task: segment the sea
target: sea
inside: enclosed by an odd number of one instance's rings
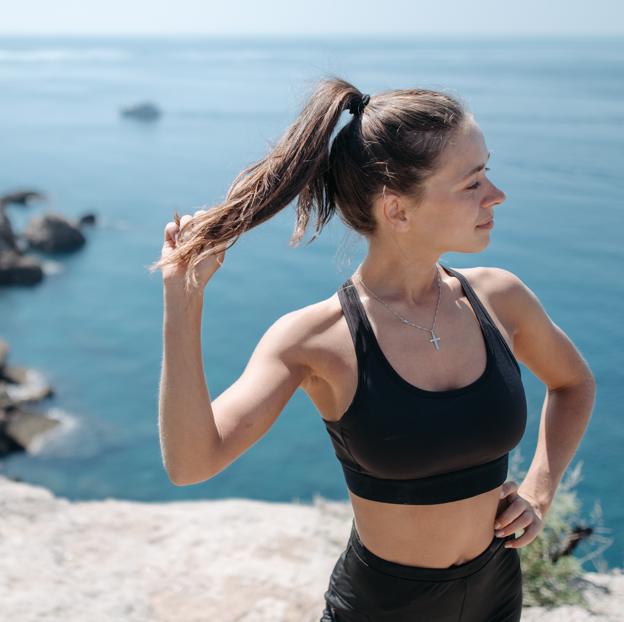
[[[218,476],[194,486],[173,486],[164,470],[158,431],[158,396],[162,357],[163,281],[147,267],[160,256],[164,226],[174,216],[219,204],[240,170],[267,155],[305,105],[319,79],[339,75],[365,93],[416,86],[444,90],[464,100],[483,131],[491,155],[489,176],[508,196],[496,209],[489,245],[479,254],[448,253],[440,261],[454,267],[497,266],[514,272],[535,293],[552,321],[568,336],[591,367],[598,384],[591,420],[563,478],[573,476],[580,505],[576,525],[591,526],[595,533],[576,550],[587,570],[624,565],[623,449],[624,445],[624,175],[624,39],[601,37],[506,37],[420,37],[215,38],[203,37],[0,37],[0,194],[26,189],[44,193],[47,201],[6,208],[15,232],[21,233],[32,218],[52,210],[72,219],[95,213],[96,225],[82,228],[88,242],[77,252],[55,255],[33,252],[44,263],[45,279],[36,286],[0,288],[0,338],[10,343],[9,364],[31,370],[31,381],[50,384],[55,394],[32,408],[60,419],[61,424],[27,451],[0,459],[0,474],[40,485],[70,500],[120,499],[155,502],[233,497],[309,504],[317,497],[348,500],[344,477],[317,409],[299,388],[269,430]],[[302,243],[291,247],[296,203],[238,239],[205,292],[202,325],[203,370],[213,399],[238,379],[263,332],[281,315],[331,296],[367,254],[366,241],[335,217],[312,243],[313,220]],[[521,365],[528,404],[527,431],[512,456],[523,472],[528,470],[535,448],[546,387],[530,369]],[[146,101],[155,103],[163,114],[151,123],[124,118],[121,108]],[[346,111],[337,128],[351,119]]]

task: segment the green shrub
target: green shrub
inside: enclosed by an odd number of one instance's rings
[[[518,549],[521,561],[523,576],[523,598],[524,606],[539,606],[550,607],[566,605],[579,605],[587,608],[588,604],[581,588],[584,574],[582,563],[600,553],[606,546],[582,559],[575,558],[574,553],[561,556],[555,561],[557,552],[561,551],[570,535],[575,527],[590,526],[593,531],[590,539],[606,541],[608,546],[611,542],[603,538],[598,534],[605,529],[596,523],[601,523],[602,513],[599,503],[595,504],[591,522],[583,520],[580,515],[581,505],[574,488],[581,479],[582,462],[579,462],[562,478],[552,503],[545,517],[543,529],[531,543]],[[511,462],[509,478],[520,485],[526,473],[520,473],[519,464],[519,452],[517,449]],[[516,534],[518,538],[523,533],[521,528]],[[584,547],[584,543],[579,543],[579,547]]]

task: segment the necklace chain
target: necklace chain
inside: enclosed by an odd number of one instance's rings
[[[394,310],[384,301],[373,292],[362,278],[359,272],[359,266],[356,272],[357,279],[366,289],[372,296],[380,302],[400,320],[404,323],[419,329],[427,331],[432,335],[431,341],[436,350],[439,350],[438,342],[440,341],[440,337],[435,334],[435,324],[441,297],[441,279],[438,264],[436,261],[436,270],[438,289],[438,295],[436,307],[434,314],[433,322],[431,328],[424,327],[417,324],[406,318]]]

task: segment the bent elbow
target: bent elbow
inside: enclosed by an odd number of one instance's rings
[[[178,487],[182,487],[190,485],[187,481],[180,478],[176,476],[169,475],[169,481],[174,485]]]
[[[170,470],[166,470],[169,481],[174,485],[180,487],[188,485],[187,480],[178,473]]]
[[[167,471],[168,477],[171,483],[179,487],[183,487],[201,483],[210,480],[215,474],[213,473],[190,476],[189,474],[184,474],[171,471]]]

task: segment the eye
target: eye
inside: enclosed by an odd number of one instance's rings
[[[467,188],[467,190],[472,190],[476,189],[480,186],[480,182],[474,182],[476,183],[472,185]],[[490,169],[489,167],[485,167],[484,171],[489,171]]]

